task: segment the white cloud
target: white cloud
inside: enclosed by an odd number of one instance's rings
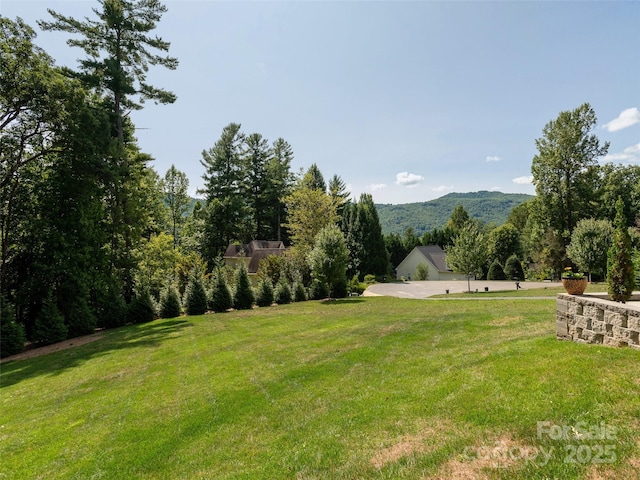
[[[501,191],[501,187],[495,186],[488,189],[491,191]]]
[[[396,184],[407,187],[413,187],[419,185],[425,178],[422,176],[406,172],[401,172],[396,175]]]
[[[606,155],[603,159],[603,161],[608,162],[616,162],[633,163],[640,162],[640,143],[633,145],[628,147],[623,150],[623,152],[610,154]]]
[[[433,191],[438,192],[450,191],[454,189],[455,188],[451,185],[449,186],[443,185],[442,185],[432,188]]]
[[[640,123],[640,110],[636,107],[623,110],[618,117],[605,124],[603,127],[610,132],[614,132],[631,126],[635,124]]]
[[[486,162],[498,162],[502,160],[502,158],[498,156],[492,155],[486,157]]]
[[[386,188],[387,186],[387,185],[383,183],[379,183],[377,184],[373,184],[369,185],[369,189],[372,191],[374,191]]]
[[[531,176],[523,176],[512,179],[512,182],[516,184],[531,184],[533,180],[533,176],[529,175]]]

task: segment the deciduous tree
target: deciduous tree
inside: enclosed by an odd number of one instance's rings
[[[460,231],[460,233],[455,237],[453,245],[445,248],[447,265],[458,273],[462,273],[468,278],[468,289],[471,290],[470,285],[470,277],[482,273],[482,267],[486,264],[488,256],[486,240],[484,235],[473,222],[468,222]]]
[[[592,273],[603,274],[606,272],[607,258],[608,251],[611,245],[611,240],[613,232],[613,228],[610,220],[596,220],[591,218],[589,219],[583,219],[578,222],[572,233],[570,243],[567,247],[567,256],[582,270],[589,273],[589,280],[590,282]]]
[[[313,250],[309,253],[308,258],[313,278],[327,284],[329,288],[329,296],[330,298],[339,282],[346,280],[346,274],[349,257],[344,237],[340,229],[335,225],[328,225],[319,232],[316,237]]]
[[[596,115],[590,104],[586,103],[571,111],[562,111],[555,120],[550,121],[543,129],[543,136],[535,141],[538,152],[533,159],[532,165],[533,183],[551,227],[557,231],[563,240],[564,245],[568,244],[570,235],[578,220],[589,215],[590,206],[596,192],[597,159],[608,152],[609,142],[601,143],[596,135],[591,133],[597,124]]]

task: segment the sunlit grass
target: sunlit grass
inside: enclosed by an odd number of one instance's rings
[[[446,294],[438,294],[428,298],[471,298],[512,297],[554,297],[559,293],[566,293],[565,289],[561,286],[552,286],[540,288],[528,288],[525,281],[521,284],[523,288],[516,290],[515,288],[507,290],[490,290],[486,291],[482,290],[478,291]],[[607,285],[604,283],[594,283],[588,284],[585,293],[598,293],[607,292]]]
[[[581,345],[555,340],[554,300],[431,301],[405,300],[377,296],[325,303],[311,302],[239,312],[164,320],[108,331],[102,340],[34,359],[1,364],[0,384],[0,479],[75,478],[142,479],[241,478],[245,479],[446,478],[579,478],[593,472],[592,463],[565,464],[565,447],[573,443],[536,437],[538,420],[560,425],[605,423],[619,428],[615,445],[616,463],[601,465],[610,478],[632,478],[639,464],[640,450],[636,436],[640,408],[640,351]],[[499,466],[474,457],[485,446],[554,447],[556,452],[546,466],[516,458]]]

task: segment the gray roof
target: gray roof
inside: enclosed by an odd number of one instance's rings
[[[248,244],[232,244],[228,246],[223,257],[226,258],[251,257],[248,267],[248,273],[256,273],[259,266],[259,261],[270,255],[281,255],[286,249],[282,241],[274,241],[254,240]]]
[[[446,262],[446,255],[444,250],[440,246],[436,245],[430,245],[426,246],[420,246],[416,247],[437,269],[438,271],[443,272],[451,271]]]

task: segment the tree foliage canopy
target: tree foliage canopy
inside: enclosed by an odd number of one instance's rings
[[[609,145],[607,141],[602,145],[597,136],[591,133],[598,123],[596,115],[590,104],[586,103],[571,111],[562,111],[555,120],[550,121],[543,129],[543,136],[535,141],[538,152],[533,159],[532,165],[533,183],[547,215],[552,228],[556,229],[566,239],[565,244],[577,221],[585,216],[596,191],[597,158],[607,153]]]
[[[465,274],[469,280],[472,275],[482,274],[482,267],[487,263],[487,245],[485,235],[478,228],[474,222],[469,222],[463,226],[458,235],[455,237],[453,245],[445,248],[447,265],[456,272]]]

